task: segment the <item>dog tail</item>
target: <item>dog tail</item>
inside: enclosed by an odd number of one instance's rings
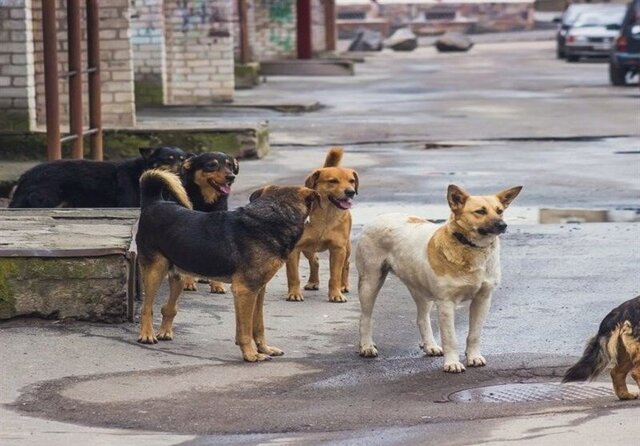
[[[588,342],[582,356],[576,364],[567,370],[562,381],[564,383],[569,382],[593,380],[605,369],[612,359],[615,361],[617,354],[617,347],[620,334],[619,327],[607,335],[598,335],[591,338]]]
[[[323,168],[324,167],[335,167],[339,166],[343,156],[344,150],[340,147],[332,147],[327,154]]]
[[[185,189],[177,175],[167,171],[157,169],[148,170],[140,177],[141,209],[155,202],[163,200],[163,191],[169,192],[179,204],[189,209],[193,208],[192,204]]]

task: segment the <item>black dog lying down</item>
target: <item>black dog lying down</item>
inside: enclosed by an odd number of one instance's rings
[[[149,344],[173,339],[173,320],[177,312],[177,302],[184,286],[180,271],[231,283],[236,315],[236,340],[246,361],[260,361],[284,354],[281,350],[267,345],[264,331],[263,306],[266,285],[285,262],[303,233],[305,221],[314,206],[320,203],[319,193],[305,187],[282,187],[268,186],[254,193],[252,202],[236,210],[205,213],[193,210],[186,191],[177,176],[165,171],[150,170],[141,177],[141,212],[136,239],[145,294],[141,314],[141,324],[138,342]],[[152,315],[153,303],[161,283],[168,271],[170,284],[169,299],[162,309],[162,322],[158,333],[154,333]],[[169,192],[179,203],[163,200],[163,194]]]
[[[159,147],[157,148],[139,148],[141,157],[118,161],[62,160],[43,163],[32,168],[21,176],[9,205],[10,208],[99,207],[138,207],[140,203],[139,178],[145,170],[157,168],[178,172],[188,155],[177,147]]]

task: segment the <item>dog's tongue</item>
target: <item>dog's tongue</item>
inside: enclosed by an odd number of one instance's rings
[[[350,209],[352,206],[352,200],[349,198],[346,199],[338,201],[339,205],[342,209]]]
[[[224,194],[229,194],[231,191],[231,186],[226,184],[220,186],[220,191]]]

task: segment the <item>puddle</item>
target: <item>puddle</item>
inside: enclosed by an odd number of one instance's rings
[[[515,224],[572,224],[603,222],[640,222],[640,208],[607,209],[555,208],[525,207],[511,206],[505,214],[505,222]],[[365,225],[373,221],[377,215],[388,213],[401,213],[414,215],[438,222],[447,220],[450,214],[450,208],[445,205],[431,205],[418,203],[377,202],[373,203],[360,203],[351,210],[354,222],[358,225]]]

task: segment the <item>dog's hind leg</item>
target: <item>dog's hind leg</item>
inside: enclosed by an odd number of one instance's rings
[[[141,311],[141,324],[138,342],[145,344],[153,344],[157,343],[157,339],[154,333],[153,326],[153,304],[163,278],[166,274],[169,267],[169,263],[167,259],[157,253],[155,257],[150,261],[140,257],[140,264],[143,281],[144,294],[143,303]]]
[[[442,300],[437,302],[439,324],[441,335],[441,339],[444,352],[444,371],[451,373],[460,373],[465,371],[465,367],[459,360],[459,356],[457,348],[457,341],[455,329],[455,312],[456,302],[449,300]]]
[[[626,382],[626,375],[635,367],[629,355],[623,346],[619,344],[618,349],[617,363],[610,372],[613,383],[614,391],[620,400],[629,400],[638,398],[638,393],[633,392],[629,392]]]
[[[361,306],[361,312],[359,328],[360,339],[359,348],[360,356],[367,357],[378,357],[377,347],[372,338],[372,312],[379,292],[383,285],[389,270],[382,264],[377,267],[371,264],[358,265],[359,274],[358,293]]]
[[[485,366],[487,362],[485,358],[481,355],[480,342],[482,329],[491,304],[491,297],[492,289],[487,287],[483,286],[478,293],[470,303],[469,326],[469,330],[467,339],[466,354],[466,360],[467,366],[474,367]]]
[[[259,353],[263,353],[272,356],[281,356],[285,353],[281,349],[274,347],[268,345],[266,340],[264,326],[264,315],[263,313],[266,285],[258,294],[253,316],[253,337]]]
[[[428,300],[419,293],[412,290],[409,290],[417,306],[417,325],[420,331],[421,339],[420,348],[429,356],[443,356],[443,349],[436,343],[433,333],[430,317],[430,313],[433,305],[433,301]]]
[[[318,256],[315,252],[304,251],[303,254],[308,260],[310,273],[309,278],[307,283],[304,287],[305,290],[318,290],[320,281],[319,276],[319,263]]]
[[[348,239],[346,247],[346,255],[342,271],[342,281],[341,290],[344,294],[349,292],[349,277],[350,263],[351,245],[351,241]]]
[[[346,254],[347,252],[346,247],[330,247],[330,270],[329,291],[328,296],[330,302],[341,303],[347,302],[346,297],[341,293],[342,286],[343,272],[344,264],[347,258]]]
[[[159,332],[157,334],[157,339],[165,341],[172,340],[173,338],[173,331],[172,329],[173,321],[177,313],[178,301],[184,286],[182,276],[178,273],[174,271],[169,271],[169,281],[170,291],[169,298],[166,304],[162,306],[161,311],[163,317]]]
[[[303,301],[304,299],[300,286],[299,270],[300,250],[295,248],[290,254],[286,262],[286,266],[288,289],[288,294],[287,301]]]

